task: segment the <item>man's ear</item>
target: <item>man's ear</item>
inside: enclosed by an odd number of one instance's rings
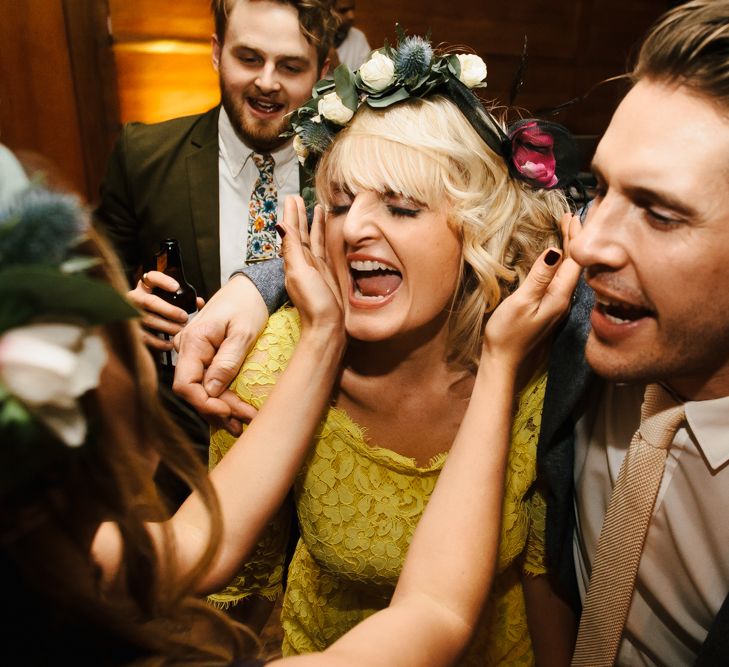
[[[331,61],[329,57],[327,57],[322,65],[321,70],[319,74],[319,79],[321,79],[325,78],[329,71],[330,67]]]
[[[221,50],[222,46],[220,43],[216,34],[211,35],[212,64],[216,72],[219,72]]]

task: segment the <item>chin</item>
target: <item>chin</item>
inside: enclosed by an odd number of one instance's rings
[[[649,347],[647,351],[641,350],[633,350],[627,353],[599,342],[591,332],[585,351],[585,357],[588,364],[595,373],[602,378],[611,382],[631,384],[658,381],[665,379],[665,369],[659,361],[660,355],[656,356],[654,348]]]

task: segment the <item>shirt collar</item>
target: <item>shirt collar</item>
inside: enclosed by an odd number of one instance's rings
[[[698,445],[712,469],[716,470],[729,460],[729,432],[727,420],[729,413],[729,396],[716,399],[701,401],[690,401],[685,404],[685,412],[688,423]]]
[[[239,138],[234,129],[225,109],[221,106],[218,125],[219,135],[219,150],[232,176],[236,178],[255,151],[250,148]],[[271,153],[275,163],[274,179],[279,186],[279,181],[285,181],[290,173],[291,169],[298,164],[292,140],[287,142]]]

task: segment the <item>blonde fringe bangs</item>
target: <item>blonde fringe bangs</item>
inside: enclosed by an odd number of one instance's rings
[[[450,224],[460,235],[462,243],[461,277],[449,321],[449,342],[454,362],[473,368],[479,358],[483,325],[486,317],[523,279],[543,249],[559,244],[558,220],[569,209],[563,195],[556,191],[536,191],[510,177],[504,160],[487,146],[453,103],[441,96],[393,106],[383,111],[361,108],[349,127],[341,131],[320,164],[317,176],[317,192],[324,209],[329,208],[336,192],[341,189],[355,195],[361,191],[387,192],[407,197],[435,211],[446,210]]]

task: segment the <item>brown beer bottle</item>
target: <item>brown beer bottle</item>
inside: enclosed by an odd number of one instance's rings
[[[188,323],[197,312],[197,294],[195,289],[185,278],[180,247],[177,239],[169,238],[161,241],[159,252],[155,254],[156,262],[156,270],[166,274],[175,279],[179,285],[179,289],[175,293],[157,288],[153,289],[154,294],[169,303],[185,310],[188,314]],[[161,364],[170,370],[174,369],[178,353],[173,349],[161,353]],[[172,336],[165,334],[158,334],[165,340],[172,340]]]

